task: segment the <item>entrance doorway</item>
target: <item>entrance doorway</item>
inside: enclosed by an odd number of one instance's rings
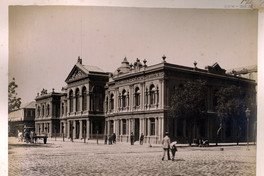
[[[135,119],[135,128],[134,132],[135,134],[134,133],[135,139],[135,141],[138,141],[139,139],[139,134],[140,136],[139,131],[139,127],[140,123],[139,125],[139,119],[137,119],[139,118]]]

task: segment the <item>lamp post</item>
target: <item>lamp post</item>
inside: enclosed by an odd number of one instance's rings
[[[249,136],[249,122],[250,112],[251,112],[249,108],[248,107],[245,111],[246,116],[247,120],[247,137],[246,135],[247,139],[247,150],[249,150],[249,138],[248,140]]]
[[[63,138],[63,143],[64,141],[64,124],[62,124],[62,128]]]

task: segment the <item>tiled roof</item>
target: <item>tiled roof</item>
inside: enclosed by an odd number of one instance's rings
[[[23,108],[35,108],[35,101],[33,101],[28,103],[22,104],[20,108],[22,109]]]
[[[96,66],[87,65],[83,65],[84,68],[89,71],[98,72],[103,72],[103,70]]]

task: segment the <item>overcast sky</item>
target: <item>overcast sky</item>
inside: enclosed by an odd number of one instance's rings
[[[248,66],[257,64],[257,11],[251,10],[212,10],[145,8],[111,7],[88,7],[44,6],[40,7],[34,6],[9,6],[9,79],[15,77],[18,88],[17,92],[23,103],[34,100],[35,96],[44,88],[50,92],[53,87],[56,91],[60,91],[62,86],[66,85],[65,80],[76,62],[79,55],[83,58],[83,64],[97,66],[108,72],[113,72],[119,67],[125,55],[129,62],[135,62],[136,58],[147,59],[147,66],[161,62],[163,53],[167,56],[167,62],[192,67],[195,60],[198,64],[199,69],[208,65],[212,65],[217,62],[225,69]]]

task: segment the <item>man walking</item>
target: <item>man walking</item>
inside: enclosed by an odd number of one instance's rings
[[[169,149],[170,151],[170,145],[169,147],[170,143],[170,139],[168,135],[170,134],[167,132],[166,131],[165,136],[162,141],[163,151],[163,155],[162,159],[163,161],[166,153],[167,151],[168,159],[168,160],[172,160],[170,158],[170,154]]]

